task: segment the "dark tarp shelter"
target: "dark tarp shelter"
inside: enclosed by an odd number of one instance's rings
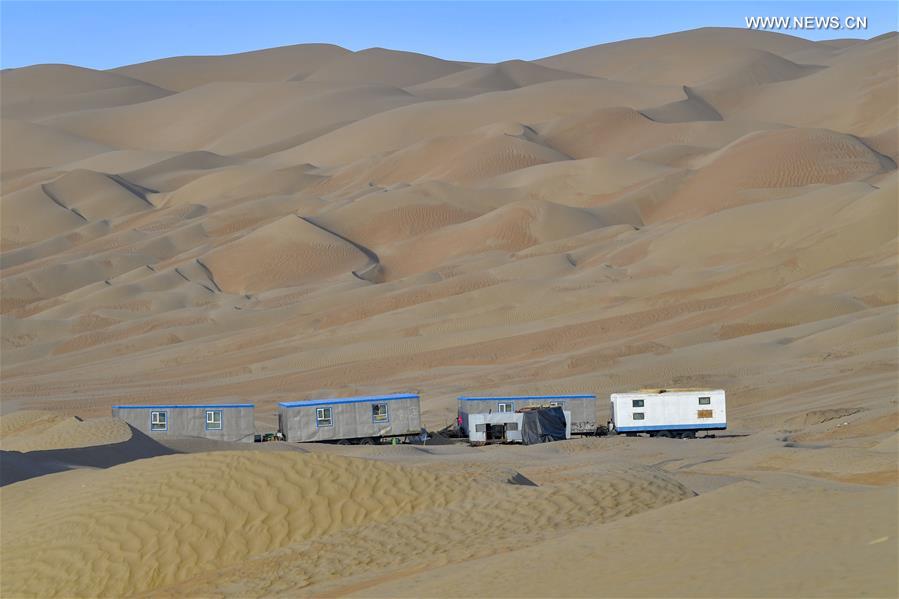
[[[522,426],[521,433],[523,444],[528,445],[566,439],[566,422],[564,413],[561,407],[549,407],[522,411]]]

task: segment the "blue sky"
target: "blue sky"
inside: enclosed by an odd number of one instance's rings
[[[0,8],[0,64],[4,68],[41,63],[60,62],[96,68],[107,68],[171,56],[232,53],[298,43],[329,42],[354,50],[377,46],[423,53],[448,59],[494,62],[515,58],[532,59],[592,45],[629,38],[649,36],[706,26],[745,27],[744,16],[867,16],[867,31],[790,31],[812,39],[843,37],[872,37],[898,28],[896,2],[664,2],[201,2],[81,2],[1,1]]]

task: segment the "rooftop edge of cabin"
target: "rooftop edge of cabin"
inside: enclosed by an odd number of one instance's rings
[[[716,392],[724,392],[724,389],[718,388],[643,388],[645,389],[617,392],[613,394],[655,394],[678,393]]]
[[[352,403],[357,403],[376,402],[407,399],[418,399],[421,397],[417,394],[389,394],[385,395],[375,395],[348,397],[328,398],[302,400],[287,402],[279,402],[279,406],[290,408],[291,407],[306,407],[320,405],[328,405]]]
[[[256,404],[154,404],[152,405],[114,405],[111,409],[194,409],[211,408],[218,409],[241,408],[254,408]]]

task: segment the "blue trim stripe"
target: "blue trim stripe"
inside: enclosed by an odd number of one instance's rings
[[[203,405],[199,404],[193,405],[181,404],[183,405],[126,405],[112,406],[112,409],[148,409],[152,410],[175,409],[193,409],[197,408],[206,409],[246,408],[255,408],[254,404],[231,404],[209,405]]]
[[[279,406],[290,408],[297,407],[306,407],[342,404],[379,402],[395,400],[410,399],[419,399],[420,396],[416,394],[394,394],[390,395],[370,396],[363,396],[340,398],[333,398],[313,400],[306,400],[287,402],[279,402]]]
[[[727,423],[711,423],[707,424],[672,425],[628,426],[630,427],[620,427],[616,426],[614,430],[621,432],[635,432],[661,430],[688,430],[711,429],[717,429],[722,430],[727,428]]]
[[[581,395],[552,395],[530,396],[469,396],[462,396],[458,397],[458,401],[483,401],[506,400],[532,400],[555,399],[596,399],[596,395],[583,394]]]

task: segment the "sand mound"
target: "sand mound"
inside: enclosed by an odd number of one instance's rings
[[[595,46],[538,60],[537,64],[563,70],[625,81],[641,81],[659,84],[693,85],[737,71],[761,57],[767,62],[778,64],[790,62],[782,57],[786,54],[815,48],[814,42],[781,34],[728,28],[704,28],[653,37],[628,40]]]
[[[419,180],[432,180],[465,183],[539,164],[568,159],[565,155],[532,141],[536,137],[531,129],[516,123],[496,123],[466,135],[433,138],[413,145],[381,158],[368,159],[335,172],[328,186],[343,186],[368,182],[382,186]]]
[[[122,67],[112,71],[174,91],[182,91],[214,82],[228,81],[249,82],[284,81],[292,76],[309,73],[332,60],[348,53],[345,49],[329,44],[302,44],[249,52],[219,56],[191,56],[168,58]]]
[[[403,52],[379,48],[371,48],[336,58],[301,79],[305,81],[368,83],[388,85],[402,87],[436,79],[467,68],[467,64],[448,61],[410,52]]]
[[[222,452],[144,460],[102,471],[74,472],[6,487],[1,492],[5,514],[16,513],[16,519],[4,519],[4,595],[129,594],[166,587],[190,594],[213,585],[252,585],[274,592],[305,587],[397,565],[397,560],[426,564],[485,553],[526,536],[531,539],[583,523],[612,520],[690,496],[691,492],[657,472],[641,468],[613,468],[575,483],[543,488],[486,481],[477,484],[467,477],[328,455],[285,452]],[[492,534],[479,543],[470,543],[471,535],[492,521]],[[512,519],[500,517],[524,508],[540,518]],[[125,533],[126,550],[102,540]],[[62,544],[79,546],[80,552],[61,552]],[[124,558],[128,570],[110,567]],[[50,496],[65,493],[67,500],[60,503]],[[64,540],[59,535],[60,526],[68,530]]]
[[[87,224],[87,218],[76,211],[72,210],[47,193],[45,185],[37,184],[23,190],[4,195],[0,200],[3,217],[0,227],[0,236],[5,248],[40,242],[52,237],[72,231]]]
[[[62,64],[41,64],[33,66],[3,70],[0,74],[0,83],[5,89],[2,100],[5,112],[7,106],[48,98],[57,98],[61,96],[81,94],[125,87],[150,88],[146,83],[121,74]]]
[[[471,94],[515,89],[549,81],[564,79],[584,78],[583,75],[550,68],[520,60],[513,60],[491,65],[481,65],[407,88],[411,93],[428,97],[437,96],[452,91],[467,92]]]
[[[230,293],[255,293],[281,287],[289,287],[341,274],[365,267],[370,259],[365,253],[350,243],[295,215],[290,215],[263,226],[235,241],[229,243],[203,256],[201,260],[202,264],[211,271],[213,279],[219,288]]]
[[[725,117],[733,117],[760,119],[804,127],[822,127],[859,135],[874,135],[897,124],[897,83],[896,56],[899,49],[899,40],[894,36],[858,43],[840,52],[828,67],[798,79],[745,89],[731,90],[726,87],[702,92]]]
[[[343,164],[365,157],[399,149],[430,138],[455,135],[494,123],[509,122],[536,124],[568,115],[581,114],[604,107],[621,106],[649,107],[683,98],[680,87],[663,88],[634,83],[625,83],[589,78],[552,81],[511,90],[482,94],[461,100],[420,102],[373,115],[347,125],[289,150],[271,155],[272,159],[285,166],[305,162],[328,165]]]
[[[862,179],[875,174],[892,170],[893,166],[853,137],[826,130],[786,129],[752,134],[739,140],[712,156],[701,166],[708,167],[707,172],[714,175],[716,181],[730,181],[732,186],[739,188],[795,187],[819,183],[832,184]],[[754,169],[744,169],[743,164],[753,163]]]
[[[4,173],[22,169],[55,166],[107,152],[113,149],[109,146],[43,125],[4,118],[1,125],[3,130],[2,141],[2,161],[0,167]]]
[[[253,167],[249,165],[214,171],[184,184],[166,197],[166,204],[171,205],[190,203],[209,205],[229,204],[236,200],[257,198],[295,193],[310,184],[319,181],[321,177],[312,173],[307,165],[302,165],[273,171]]]
[[[18,412],[7,416],[3,416],[3,438],[2,447],[4,451],[44,451],[54,449],[69,449],[124,442],[131,438],[131,429],[123,421],[113,418],[100,418],[89,420],[82,420],[78,418],[57,416],[53,419],[43,415],[29,420],[33,413],[27,413],[23,416],[16,417]],[[8,418],[15,418],[13,425],[8,426],[6,422]],[[7,432],[7,427],[14,430]]]
[[[66,419],[65,415],[55,412],[43,410],[21,410],[0,416],[0,438],[4,439],[16,436],[41,434],[45,430]]]
[[[446,227],[435,232],[396,245],[382,256],[386,274],[391,277],[398,277],[435,268],[448,260],[494,250],[513,252],[541,243],[572,236],[604,226],[600,218],[586,210],[564,206],[540,200],[508,204],[470,221]]]
[[[121,177],[83,170],[74,170],[67,173],[43,186],[43,191],[58,203],[70,210],[76,211],[90,221],[112,218],[153,208],[148,196],[154,191],[132,183]]]
[[[374,248],[433,231],[480,216],[485,211],[517,198],[518,194],[503,193],[497,190],[479,191],[439,182],[428,182],[392,190],[379,190],[365,195],[344,206],[319,214],[316,218],[330,229],[365,246]]]
[[[785,129],[750,134],[708,157],[703,159],[698,170],[675,195],[654,214],[652,218],[662,218],[677,214],[718,211],[723,207],[753,201],[752,197],[738,194],[737,190],[798,187],[816,184],[834,184],[863,179],[895,169],[889,160],[875,153],[856,138],[826,130]]]
[[[630,189],[644,182],[670,174],[674,170],[641,161],[600,158],[590,158],[578,160],[568,160],[533,166],[508,173],[480,183],[483,189],[517,189],[531,197],[573,206],[588,206],[598,204],[617,193]]]
[[[823,586],[834,595],[894,596],[898,585],[890,570],[897,557],[891,534],[897,519],[892,515],[883,517],[897,500],[896,489],[841,490],[830,488],[759,489],[754,483],[743,483],[607,525],[592,527],[533,546],[424,573],[415,572],[346,589],[364,597],[414,597],[457,584],[461,570],[486,594],[503,596],[509,588],[521,589],[515,595],[544,598],[578,578],[580,588],[601,589],[613,596],[674,595],[671,583],[698,562],[715,562],[719,565],[687,584],[702,585],[715,595],[714,589],[727,588],[736,595],[764,594],[773,596],[819,593]],[[862,500],[871,508],[845,529],[835,525]],[[824,583],[818,578],[823,568],[845,572],[839,577]],[[735,535],[746,554],[732,560]],[[584,569],[584,560],[588,560],[592,567]],[[820,540],[810,546],[809,538]],[[785,528],[794,532],[784,537]]]
[[[721,121],[722,117],[718,111],[693,90],[685,85],[684,90],[687,99],[667,104],[663,106],[642,111],[643,115],[655,121],[668,123],[679,122],[710,121]]]

